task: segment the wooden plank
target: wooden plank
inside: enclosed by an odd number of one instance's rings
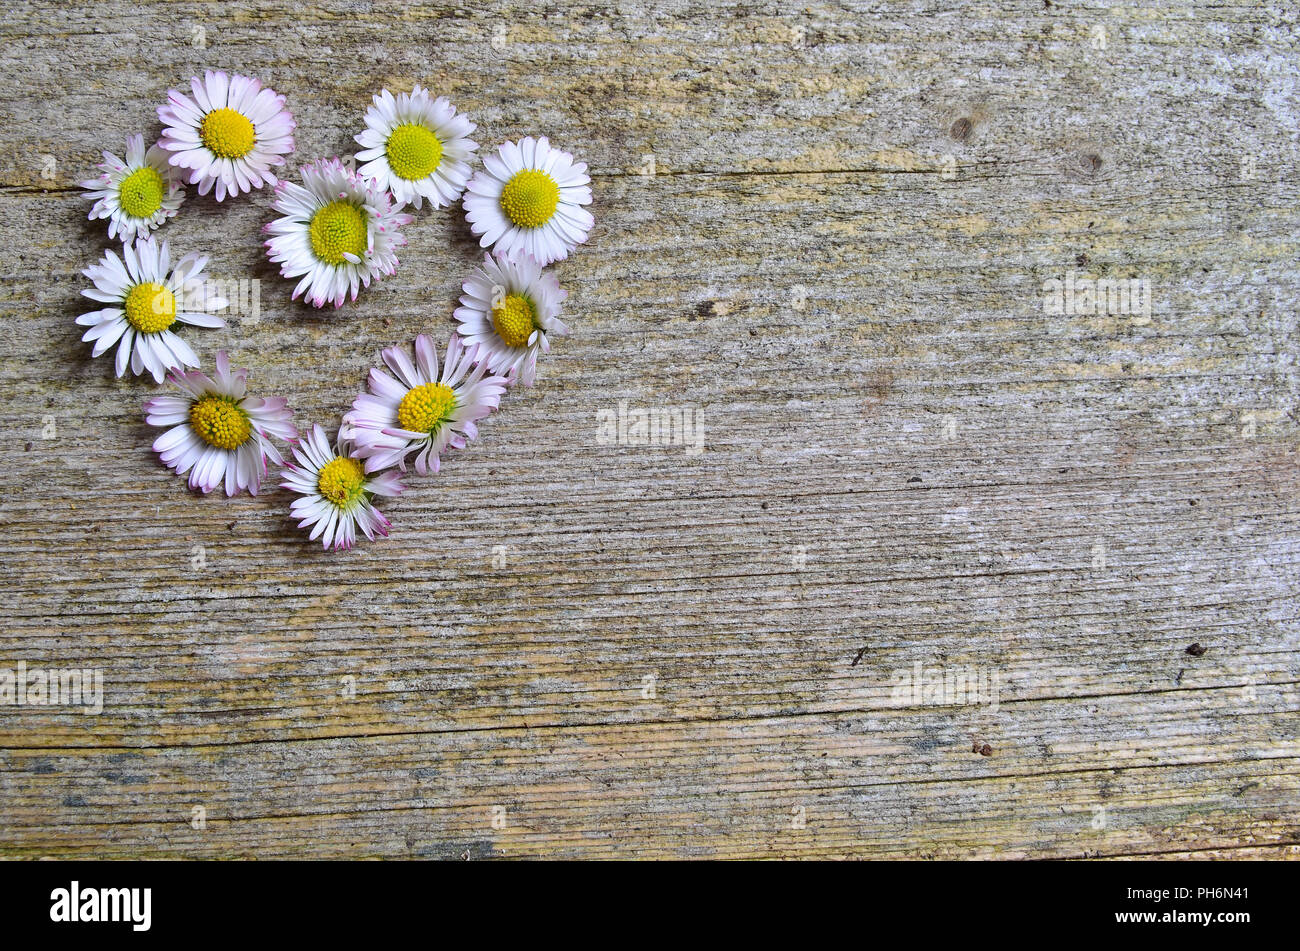
[[[0,374],[12,423],[0,437],[6,624],[0,632],[0,664],[100,670],[103,712],[0,704],[0,854],[9,856],[1294,857],[1300,846],[1297,389],[1297,45],[1293,17],[1269,5],[1156,2],[1139,8],[973,2],[945,10],[876,4],[478,7],[272,3],[112,3],[16,4],[1,31],[0,226],[12,253],[0,261]],[[474,117],[484,144],[542,132],[592,165],[597,226],[589,245],[558,266],[574,336],[557,344],[534,391],[513,391],[475,444],[388,507],[394,537],[343,556],[324,555],[293,530],[285,497],[197,498],[153,459],[140,409],[153,383],[120,380],[78,340],[80,273],[109,243],[74,184],[133,131],[157,132],[156,102],[205,66],[256,73],[285,94],[300,123],[294,163],[346,151],[372,91],[427,83]],[[264,392],[288,396],[301,422],[334,425],[381,348],[428,331],[444,342],[460,281],[480,255],[458,211],[418,215],[400,272],[336,313],[295,305],[255,240],[270,211],[261,195],[219,205],[194,196],[163,233],[177,249],[210,252],[217,277],[260,281],[261,318],[188,336],[204,358],[225,347]],[[627,406],[699,409],[703,448],[602,444],[599,416]],[[1045,313],[1045,285],[1070,275],[1146,281],[1150,313]]]

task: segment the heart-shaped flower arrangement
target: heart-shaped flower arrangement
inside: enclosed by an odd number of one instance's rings
[[[302,166],[301,185],[277,179],[273,171],[293,151],[295,122],[282,96],[250,77],[210,71],[191,81],[191,96],[173,89],[157,112],[165,131],[147,151],[141,134],[128,138],[125,161],[106,151],[99,176],[82,183],[95,203],[89,218],[108,220],[108,235],[123,242],[121,259],[111,250],[83,272],[95,285],[81,293],[104,306],[77,318],[96,357],[116,346],[116,375],[149,373],[158,384],[166,377],[180,390],[145,403],[146,422],[165,429],[152,446],[163,462],[204,494],[224,485],[225,495],[258,494],[269,461],[284,466],[282,487],[298,494],[290,513],[327,549],[351,548],[359,530],[370,540],[391,526],[373,501],[405,490],[400,476],[411,457],[417,473],[438,472],[440,455],[478,437],[478,422],[498,407],[501,397],[517,380],[533,386],[538,356],[549,351],[549,336],[569,333],[559,314],[566,294],[546,267],[585,241],[593,225],[588,168],[540,137],[504,143],[473,172],[475,123],[418,85],[409,93],[375,95],[365,117],[355,171],[335,157]],[[298,279],[291,298],[340,307],[373,280],[396,273],[402,228],[414,220],[404,207],[447,207],[462,199],[467,221],[487,252],[483,264],[467,277],[443,360],[427,335],[417,335],[413,345],[382,350],[383,369],[371,369],[366,392],[358,396],[331,440],[319,424],[301,438],[285,398],[249,396],[245,369],[232,369],[226,352],[216,353],[214,375],[203,373],[194,350],[174,330],[176,323],[219,328],[228,301],[212,292],[203,275],[208,258],[189,254],[172,263],[168,245],[152,233],[180,211],[187,183],[220,202],[270,184],[279,218],[265,226],[267,254],[286,278]],[[294,463],[286,463],[273,440],[292,444]]]

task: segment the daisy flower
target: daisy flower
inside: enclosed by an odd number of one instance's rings
[[[148,237],[122,247],[122,260],[110,249],[98,263],[81,272],[96,285],[80,292],[85,296],[108,306],[75,318],[78,325],[89,327],[81,340],[94,343],[92,354],[96,358],[116,344],[116,377],[123,376],[128,366],[136,376],[147,370],[159,384],[168,370],[199,366],[198,358],[188,344],[170,329],[176,322],[210,328],[224,327],[225,320],[206,311],[224,309],[228,302],[225,298],[205,293],[202,282],[207,256],[186,255],[171,269],[168,243]]]
[[[292,502],[291,515],[300,519],[299,528],[313,527],[309,537],[312,541],[321,536],[324,548],[349,549],[355,545],[358,526],[370,541],[377,534],[387,536],[390,522],[373,506],[372,496],[396,496],[404,489],[396,472],[390,472],[367,478],[361,463],[353,456],[354,446],[347,440],[340,438],[332,448],[321,426],[315,425],[312,432],[293,451],[297,464],[282,470],[283,487],[304,496]]]
[[[350,290],[354,302],[361,286],[368,286],[376,276],[393,274],[399,262],[395,250],[407,242],[398,229],[414,219],[394,207],[388,192],[373,181],[347,169],[338,158],[318,161],[301,167],[302,186],[284,180],[276,185],[273,207],[284,215],[262,229],[273,237],[264,242],[271,262],[280,263],[282,277],[302,277],[291,297],[307,293],[314,306],[321,307],[328,301],[341,307]]]
[[[190,171],[190,183],[198,185],[199,194],[205,195],[215,187],[216,201],[277,182],[271,168],[285,164],[284,156],[293,151],[295,120],[284,106],[285,99],[253,77],[206,71],[203,80],[191,79],[192,98],[176,90],[168,91],[168,102],[156,111],[165,128],[159,145],[171,153],[170,164]]]
[[[81,182],[81,186],[91,192],[85,198],[96,201],[88,216],[91,220],[107,218],[109,238],[117,237],[125,244],[139,237],[146,236],[176,214],[185,197],[180,171],[169,164],[166,151],[156,144],[145,150],[143,136],[137,134],[126,139],[126,162],[112,153],[104,150],[104,162],[97,166],[102,173],[96,178]]]
[[[213,379],[199,371],[175,372],[169,378],[183,391],[181,395],[156,396],[145,404],[146,420],[151,426],[170,427],[152,443],[162,462],[179,475],[190,473],[189,486],[207,493],[224,483],[227,497],[246,489],[255,496],[266,473],[267,457],[279,466],[285,461],[268,437],[273,436],[288,441],[297,441],[298,433],[291,421],[292,411],[282,397],[264,399],[246,396],[246,369],[231,370],[227,354],[220,350],[216,356],[216,373]]]
[[[476,423],[496,408],[508,384],[507,378],[488,374],[487,364],[477,361],[477,348],[465,348],[456,333],[451,336],[440,374],[435,346],[426,335],[416,336],[414,364],[403,347],[383,349],[381,357],[397,379],[379,369],[372,369],[369,376],[369,393],[360,395],[344,418],[341,435],[355,443],[357,456],[364,459],[366,472],[380,471],[396,464],[405,471],[406,456],[418,450],[414,465],[418,473],[439,472],[439,456],[446,448],[462,448],[479,434]]]
[[[390,191],[399,207],[411,204],[418,209],[427,197],[435,208],[449,205],[461,197],[471,173],[469,161],[478,144],[467,137],[477,127],[465,115],[460,115],[444,96],[433,100],[428,91],[417,85],[412,92],[395,96],[386,89],[375,97],[365,116],[366,130],[354,138],[364,149],[356,154],[357,160],[366,163],[358,169],[361,175],[374,179],[380,187]]]
[[[568,328],[558,317],[567,294],[553,274],[544,272],[531,256],[522,253],[512,261],[498,252],[486,255],[483,266],[474,270],[463,285],[464,293],[454,315],[459,324],[458,332],[470,346],[477,345],[490,370],[500,375],[519,376],[527,387],[534,384],[538,354],[549,352],[549,334],[568,335]]]
[[[484,168],[473,175],[463,201],[467,219],[483,247],[494,246],[509,257],[522,250],[542,265],[567,258],[570,251],[586,240],[595,220],[583,206],[592,202],[586,163],[574,163],[572,155],[551,147],[546,138],[525,137],[520,143],[505,142],[496,154],[483,157]]]

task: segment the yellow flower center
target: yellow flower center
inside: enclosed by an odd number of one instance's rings
[[[131,173],[121,183],[119,189],[119,203],[123,211],[132,216],[143,218],[151,217],[162,205],[165,184],[162,175],[151,166],[144,166]]]
[[[403,430],[433,434],[455,407],[455,396],[452,388],[442,383],[435,382],[421,385],[410,390],[402,399],[397,409],[397,423]]]
[[[198,399],[190,408],[190,424],[197,434],[210,445],[225,450],[234,450],[246,442],[251,433],[251,426],[247,414],[229,398],[223,396],[209,395]]]
[[[537,228],[550,220],[557,206],[560,193],[559,186],[547,172],[531,169],[525,169],[515,174],[504,186],[500,199],[500,206],[513,223],[523,228]]]
[[[237,159],[246,156],[252,149],[256,140],[254,124],[246,117],[233,109],[223,107],[213,110],[205,115],[200,126],[200,138],[203,144],[218,157],[229,159]]]
[[[492,319],[495,330],[507,345],[513,347],[525,346],[535,327],[535,313],[531,301],[519,294],[509,294],[497,305],[492,308]]]
[[[329,264],[337,266],[345,262],[345,252],[360,258],[366,252],[368,244],[367,222],[361,207],[346,200],[335,200],[315,211],[309,226],[309,235],[312,248],[317,258]]]
[[[176,300],[174,294],[163,285],[155,282],[147,282],[134,285],[127,294],[124,301],[125,316],[128,322],[136,331],[146,334],[158,333],[169,328],[176,318]]]
[[[318,471],[318,489],[321,495],[337,506],[346,507],[356,500],[362,493],[362,488],[365,478],[362,464],[355,459],[348,457],[335,457]]]
[[[386,147],[388,163],[395,175],[406,180],[418,180],[426,178],[438,167],[443,151],[442,143],[432,131],[421,125],[407,123],[396,127],[389,136]]]

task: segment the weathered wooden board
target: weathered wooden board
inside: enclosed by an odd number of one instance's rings
[[[1044,3],[478,5],[109,3],[10,4],[0,30],[1,379],[9,420],[0,438],[3,592],[0,667],[94,668],[104,676],[103,710],[0,705],[0,855],[37,856],[1283,857],[1300,855],[1300,526],[1296,360],[1300,238],[1300,48],[1294,4]],[[346,555],[325,555],[294,531],[284,497],[198,498],[156,462],[140,409],[153,383],[118,379],[79,342],[81,271],[109,244],[74,184],[131,132],[157,133],[155,104],[205,66],[252,72],[285,93],[300,123],[294,164],[348,150],[371,92],[426,83],[473,116],[484,145],[539,132],[591,163],[597,224],[589,245],[558,266],[575,335],[557,344],[535,390],[513,392],[474,445],[388,507],[394,536]],[[288,395],[301,423],[335,423],[381,348],[427,330],[445,342],[460,281],[479,254],[459,211],[418,215],[401,271],[337,313],[297,306],[256,243],[268,196],[218,204],[194,196],[164,232],[177,249],[211,252],[217,277],[260,280],[261,317],[188,337],[204,357],[227,347],[262,392]],[[621,405],[698,409],[703,447],[605,445],[598,419]],[[1150,312],[1047,313],[1044,286],[1072,275],[1146,281]]]

